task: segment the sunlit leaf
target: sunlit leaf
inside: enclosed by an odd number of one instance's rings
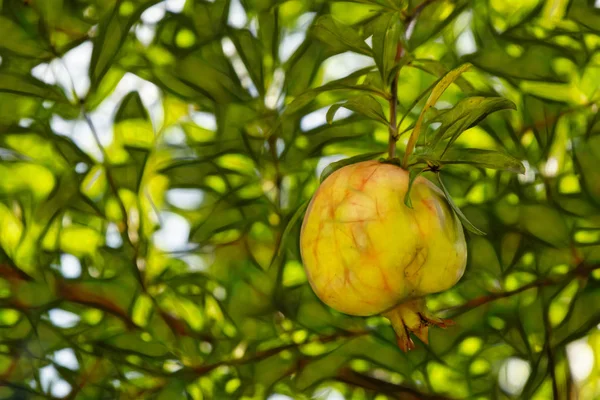
[[[445,164],[467,164],[479,167],[503,170],[521,174],[525,173],[525,168],[519,160],[507,154],[501,152],[488,150],[464,148],[451,148],[443,154],[441,161]]]
[[[461,100],[457,105],[449,110],[442,112],[430,121],[442,124],[433,134],[427,144],[433,148],[441,141],[446,139],[450,139],[449,146],[464,131],[476,125],[488,115],[496,111],[508,109],[516,109],[516,106],[510,100],[503,98],[485,97],[475,96]]]
[[[331,47],[335,52],[352,51],[367,55],[371,55],[372,51],[362,38],[350,27],[342,24],[330,16],[323,16],[317,21],[312,29],[312,34],[321,41]]]
[[[399,41],[401,36],[401,24],[399,15],[394,13],[384,13],[377,22],[373,35],[373,55],[376,63],[385,82],[388,81],[387,77],[389,76],[396,61],[396,57],[398,52]]]
[[[425,105],[422,110],[416,123],[407,145],[407,150],[403,162],[405,166],[408,164],[408,157],[413,150],[418,140],[421,131],[425,113],[437,102],[444,92],[460,75],[472,66],[469,64],[463,64],[463,65],[449,72],[436,84],[428,98]]]
[[[451,196],[445,187],[443,183],[439,173],[438,174],[438,180],[446,198],[451,207],[459,218],[465,228],[471,232],[477,235],[484,235],[486,233],[477,228],[471,223],[460,209],[453,201]]]
[[[130,15],[124,16],[120,7],[120,3],[116,3],[113,9],[108,17],[104,18],[98,28],[98,32],[94,42],[94,46],[91,59],[90,78],[93,87],[98,85],[109,69],[115,58],[124,44],[130,29],[145,9],[158,2],[158,0],[146,0],[136,5],[129,3],[128,7],[134,7],[133,11]]]
[[[388,126],[388,122],[381,105],[372,95],[362,95],[360,96],[351,98],[346,102],[338,104],[334,104],[328,111],[326,118],[327,118],[327,122],[331,124],[336,113],[339,108],[343,107],[377,121]]]

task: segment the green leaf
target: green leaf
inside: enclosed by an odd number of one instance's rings
[[[371,93],[381,96],[385,95],[381,90],[372,85],[359,83],[368,73],[373,71],[373,67],[365,67],[343,78],[329,82],[323,85],[305,92],[296,96],[292,102],[286,107],[285,112],[288,115],[296,113],[309,104],[320,94],[325,92],[337,90],[350,91],[358,91]]]
[[[600,164],[600,136],[596,135],[588,140],[583,140],[579,138],[575,142],[575,159],[581,176],[580,180],[592,199],[594,200],[595,204],[600,204],[600,170],[598,167]]]
[[[478,235],[485,235],[485,233],[473,225],[462,212],[458,206],[454,203],[449,193],[444,185],[439,173],[438,171],[437,176],[441,188],[448,202],[451,207],[457,215],[465,228],[471,232]]]
[[[190,2],[188,5],[190,8],[193,24],[201,42],[207,42],[223,34],[228,25],[227,23],[230,0],[214,1],[216,2],[202,1]]]
[[[223,52],[220,42],[216,41],[206,45],[179,61],[176,66],[175,71],[179,79],[195,90],[201,96],[205,96],[215,103],[226,103],[249,100],[251,98],[248,92],[243,88],[239,79],[233,67],[228,59]]]
[[[68,101],[63,92],[56,87],[48,85],[32,77],[24,76],[17,74],[5,72],[0,72],[0,92],[6,92],[26,96],[38,97],[43,99],[52,100],[63,103],[67,103]]]
[[[411,168],[409,171],[409,181],[407,190],[404,199],[404,204],[408,207],[412,209],[413,208],[412,201],[410,197],[410,195],[412,188],[413,184],[417,177],[421,175],[425,170],[426,169],[418,168]]]
[[[355,30],[337,21],[328,14],[318,19],[312,29],[312,34],[318,39],[337,52],[352,51],[369,56],[373,54],[372,50]]]
[[[523,96],[523,114],[524,122],[532,127],[532,130],[539,145],[544,151],[545,158],[555,137],[558,124],[546,124],[540,125],[538,121],[557,121],[566,108],[564,104],[544,101],[537,97],[529,95]]]
[[[446,66],[439,61],[430,59],[416,59],[410,65],[414,67],[428,73],[441,79],[450,71]],[[454,82],[462,91],[466,93],[470,93],[474,91],[473,85],[462,76],[459,76]],[[437,84],[437,82],[433,85]]]
[[[581,0],[571,0],[567,14],[568,18],[572,19],[582,25],[586,28],[597,33],[600,33],[600,9],[594,6],[591,1]]]
[[[377,121],[387,126],[389,124],[386,118],[381,105],[372,95],[362,95],[350,99],[344,103],[336,104],[332,105],[328,111],[326,117],[328,123],[331,124],[336,113],[339,108],[343,107]]]
[[[274,256],[272,261],[270,267],[271,268],[280,264],[286,248],[289,237],[297,224],[303,217],[305,212],[309,206],[310,200],[306,200],[305,202],[301,204],[291,217],[288,222],[282,234],[279,245]]]
[[[488,115],[496,111],[510,109],[516,109],[516,105],[510,100],[500,97],[489,97],[475,96],[463,99],[457,105],[433,118],[430,122],[438,122],[442,124],[435,133],[433,138],[427,141],[427,146],[431,148],[435,148],[439,142],[449,138],[448,147],[459,137],[462,132],[476,125]]]
[[[300,46],[286,63],[286,72],[285,87],[289,96],[297,96],[310,88],[313,80],[317,74],[321,65],[328,56],[323,43],[314,40],[310,41],[306,41]]]
[[[508,171],[520,174],[525,174],[525,168],[519,160],[505,153],[497,151],[472,148],[453,148],[446,151],[441,160],[441,164],[470,164],[478,167]]]
[[[119,83],[125,74],[126,71],[117,67],[114,67],[109,69],[100,83],[85,99],[85,107],[87,111],[93,110],[97,107],[112,93],[113,93]]]
[[[396,13],[384,13],[379,19],[375,27],[372,40],[373,48],[373,56],[376,64],[381,74],[382,79],[387,82],[391,72],[396,62],[396,57],[401,35],[401,24],[399,15]]]
[[[422,114],[430,108],[436,104],[439,99],[448,87],[459,78],[461,74],[467,71],[471,66],[470,64],[466,63],[452,70],[445,74],[433,89],[426,103]]]
[[[98,27],[98,33],[94,40],[94,44],[89,71],[92,89],[97,87],[104,76],[108,71],[128,36],[130,30],[134,23],[139,20],[140,16],[146,9],[154,4],[159,2],[159,0],[146,0],[139,5],[131,15],[124,17],[119,11],[120,2],[116,3],[109,16],[103,20]]]
[[[457,16],[461,14],[468,4],[468,0],[459,0],[454,2],[446,1],[435,1],[425,7],[419,14],[416,19],[413,31],[408,42],[412,50],[438,35],[442,29],[452,22]],[[419,2],[416,4],[427,4],[424,2]]]
[[[439,99],[445,91],[461,74],[469,69],[471,65],[467,63],[460,66],[450,71],[443,77],[440,80],[433,89],[423,108],[411,135],[408,143],[403,162],[404,167],[408,164],[408,160],[410,155],[413,151],[419,137],[425,114]]]
[[[46,59],[50,58],[52,54],[45,43],[24,28],[7,17],[0,15],[0,49],[5,49],[16,54],[28,57],[32,57]]]
[[[263,48],[261,42],[253,36],[251,32],[247,30],[236,30],[230,37],[236,47],[237,50],[240,57],[244,63],[253,82],[259,93],[259,94],[264,95],[265,89],[264,83],[263,62]]]
[[[569,229],[562,214],[557,210],[551,207],[540,204],[538,205],[530,205],[522,206],[520,210],[520,222],[524,230],[541,240],[549,244],[558,248],[567,247],[570,243]]]
[[[568,53],[558,48],[540,40],[516,43],[489,39],[481,50],[465,58],[478,68],[501,77],[536,81],[563,82],[568,78],[557,73],[555,68],[552,67],[553,61],[559,58],[569,57]],[[517,45],[522,46],[522,54],[518,57],[514,57],[507,53],[505,49],[512,45]]]
[[[374,158],[383,154],[382,152],[375,152],[371,153],[362,154],[352,157],[346,158],[342,160],[329,164],[322,172],[320,178],[320,182],[323,182],[329,176],[334,172],[343,167],[357,163],[370,160]]]
[[[140,96],[137,91],[133,91],[125,96],[122,101],[120,106],[115,116],[115,122],[120,122],[124,120],[131,119],[136,119],[149,120],[149,115],[143,104]]]

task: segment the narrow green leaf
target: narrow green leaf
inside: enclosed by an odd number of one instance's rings
[[[506,52],[506,48],[511,42],[496,42],[491,40],[482,48],[477,52],[465,58],[475,66],[492,74],[508,78],[537,81],[556,82],[567,82],[567,78],[556,71],[552,66],[551,60],[563,57],[568,57],[573,55],[542,39],[524,41],[519,44],[523,48],[521,56],[517,57],[512,56]]]
[[[274,11],[270,7],[260,10],[257,15],[258,23],[258,28],[257,37],[262,45],[263,50],[271,50],[265,54],[270,54],[273,60],[277,59],[279,55],[278,52],[283,34],[280,24],[279,13]],[[276,65],[272,65],[266,68],[272,73]],[[227,25],[227,14],[226,12],[225,17],[224,25]],[[227,0],[228,4],[231,0]]]
[[[457,215],[465,228],[471,232],[478,235],[485,235],[485,233],[473,225],[462,212],[458,206],[454,203],[449,193],[444,185],[439,172],[436,174],[441,187],[448,202],[451,207]]]
[[[133,24],[139,20],[140,16],[146,9],[154,4],[159,2],[159,0],[146,0],[140,4],[132,14],[126,17],[122,16],[119,11],[120,2],[117,2],[107,18],[102,20],[98,28],[98,34],[94,40],[94,44],[89,71],[92,88],[96,87],[109,69],[125,41]]]
[[[263,50],[261,42],[253,36],[251,32],[247,30],[237,30],[230,37],[236,48],[240,57],[244,63],[253,82],[258,91],[262,95],[264,95],[265,89],[263,71]]]
[[[335,50],[339,52],[352,51],[365,55],[372,56],[372,50],[354,29],[339,22],[329,15],[327,15],[318,19],[313,28],[312,33],[315,37]]]
[[[413,207],[411,197],[410,199],[410,194],[413,184],[417,177],[421,175],[425,170],[426,169],[418,168],[411,168],[409,171],[409,181],[407,190],[404,198],[404,202],[406,206],[412,209]]]
[[[39,36],[27,31],[24,27],[8,18],[0,15],[0,46],[1,49],[5,49],[18,55],[43,59],[47,59],[52,57],[52,53],[47,47],[46,43],[40,40]]]
[[[343,167],[360,162],[371,160],[377,156],[381,156],[384,152],[372,152],[358,155],[353,157],[346,158],[342,160],[329,164],[322,172],[320,178],[320,182],[322,182],[329,176],[334,172]]]
[[[415,59],[410,65],[414,67],[430,74],[439,78],[440,79],[444,77],[450,70],[443,64],[440,61],[432,59]],[[454,82],[462,91],[466,93],[470,93],[474,91],[474,88],[471,83],[461,76],[459,76]]]
[[[463,99],[454,107],[443,112],[429,122],[440,122],[442,124],[431,139],[427,141],[428,145],[433,148],[441,141],[451,138],[449,145],[457,139],[461,133],[477,124],[490,114],[496,111],[510,109],[516,109],[516,105],[510,100],[500,97],[489,97],[476,96]]]
[[[344,106],[344,103],[339,103],[332,105],[329,109],[326,115],[326,120],[328,124],[332,124],[334,118],[337,111],[343,106]]]
[[[384,13],[379,19],[375,27],[372,40],[373,46],[373,56],[376,64],[381,74],[382,79],[386,80],[394,66],[402,29],[399,15],[396,13]]]
[[[466,63],[448,72],[440,81],[432,91],[432,92],[426,103],[425,108],[428,109],[435,105],[439,99],[445,91],[453,82],[457,80],[460,75],[468,70],[472,65],[468,63]]]
[[[425,114],[439,99],[448,87],[464,72],[468,70],[471,66],[470,64],[466,63],[452,70],[442,77],[435,87],[433,89],[418,119],[414,129],[409,139],[403,162],[405,166],[408,164],[408,160],[416,144],[419,137]]]
[[[381,104],[371,95],[361,95],[350,99],[344,103],[333,105],[327,113],[327,120],[330,124],[338,109],[342,107],[363,115],[371,119],[378,121],[387,126],[388,122],[383,111]]]
[[[246,101],[251,98],[250,94],[243,87],[237,74],[230,61],[224,53],[221,45],[219,41],[215,41],[201,47],[178,61],[175,70],[178,78],[187,85],[195,90],[200,96],[205,96],[218,103],[225,103],[239,101]]]
[[[409,106],[398,123],[397,127],[399,128],[402,124],[403,122],[410,113],[419,102],[436,86],[439,81],[439,80],[433,82],[430,86],[420,93]]]
[[[569,246],[571,241],[568,224],[567,226],[564,216],[556,209],[542,204],[534,204],[530,205],[523,205],[520,210],[519,217],[520,226],[526,231],[537,238],[558,248],[564,248]]]
[[[115,122],[120,122],[124,120],[131,119],[136,119],[149,120],[149,116],[148,112],[145,108],[138,92],[134,91],[124,97],[116,113],[115,118]]]
[[[119,83],[125,74],[125,70],[116,67],[109,69],[100,83],[95,89],[95,90],[88,95],[85,100],[85,107],[86,111],[92,111],[97,107],[112,93],[113,93]]]
[[[451,3],[446,1],[429,2],[430,4],[425,7],[419,15],[416,22],[409,40],[410,48],[414,49],[438,35],[447,25],[452,23],[463,11],[470,3],[466,0],[458,0]],[[426,4],[426,2],[421,1],[416,4]],[[448,16],[449,9],[451,11]],[[439,17],[444,14],[444,17]]]
[[[447,151],[444,155],[441,161],[444,164],[469,164],[480,167],[508,171],[521,174],[525,173],[525,168],[519,160],[505,153],[497,151],[472,148],[454,148]]]
[[[593,7],[591,2],[584,0],[574,0],[569,3],[568,17],[582,25],[588,29],[600,34],[600,11],[597,6]]]
[[[230,0],[229,0],[211,2],[205,1],[189,2],[190,11],[189,15],[192,16],[192,20],[197,33],[201,42],[207,42],[218,37],[228,26],[227,21],[229,13]]]
[[[575,159],[578,169],[581,173],[581,178],[580,178],[582,185],[596,204],[600,204],[600,170],[598,167],[600,164],[600,136],[594,136],[586,141],[580,138],[574,141]]]
[[[370,72],[373,71],[373,67],[366,67],[355,72],[341,79],[330,82],[317,88],[311,89],[295,97],[295,98],[286,108],[285,113],[289,115],[298,112],[312,101],[321,93],[329,91],[338,90],[355,91],[366,92],[378,95],[382,97],[385,95],[381,90],[374,86],[366,84],[358,84],[359,80],[365,76]]]
[[[310,200],[306,200],[305,202],[301,204],[291,217],[282,234],[280,242],[274,257],[271,263],[271,267],[278,264],[278,260],[281,260],[291,233],[294,228],[299,221],[303,216],[308,207]]]
[[[56,87],[48,85],[32,77],[24,76],[12,73],[0,73],[0,92],[14,93],[15,94],[26,96],[36,97],[48,100],[52,100],[63,103],[68,103],[68,100],[60,90]]]

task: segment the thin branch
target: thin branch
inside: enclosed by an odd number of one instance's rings
[[[350,385],[360,387],[374,393],[384,393],[392,398],[404,400],[449,400],[450,398],[446,396],[425,394],[411,387],[400,385],[385,381],[363,374],[356,372],[349,368],[342,368],[336,377],[337,380]]]
[[[84,370],[79,380],[78,384],[64,400],[72,400],[77,398],[77,396],[84,388],[90,381],[92,379],[93,375],[101,364],[101,359],[97,357],[92,366],[88,370]]]
[[[553,349],[551,343],[552,331],[549,319],[548,318],[548,313],[545,309],[543,317],[545,328],[546,338],[546,342],[545,346],[548,360],[548,369],[550,373],[553,395],[553,399],[556,400],[560,399],[559,392],[556,374],[556,364]]]
[[[440,314],[454,317],[472,309],[496,300],[513,296],[534,288],[539,288],[563,283],[577,277],[586,277],[592,272],[600,268],[600,265],[585,266],[585,264],[581,264],[568,273],[560,278],[543,278],[525,285],[517,289],[511,291],[492,293],[472,299],[459,306],[449,308],[440,311]]]
[[[203,375],[221,366],[231,366],[248,364],[257,362],[282,352],[288,350],[310,343],[327,343],[338,339],[347,338],[352,338],[370,334],[373,333],[369,330],[362,330],[360,331],[345,331],[326,336],[317,337],[309,341],[301,343],[292,343],[258,352],[248,357],[230,360],[225,360],[193,368],[194,375],[199,376]]]
[[[15,267],[11,266],[7,264],[0,264],[0,277],[1,277],[7,280],[12,284],[21,281],[33,281],[34,279],[23,271]]]
[[[88,305],[106,312],[119,318],[130,328],[138,327],[128,314],[127,310],[123,309],[111,299],[102,296],[99,292],[84,288],[81,284],[71,283],[61,280],[57,280],[56,286],[57,292],[61,299],[72,302]]]

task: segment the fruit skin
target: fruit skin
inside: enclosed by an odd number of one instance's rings
[[[392,322],[404,348],[411,348],[412,342],[406,333],[406,328],[426,338],[428,324],[446,325],[447,321],[439,320],[428,314],[421,299],[424,295],[449,289],[462,277],[466,263],[467,250],[462,226],[441,191],[427,179],[418,176],[411,190],[412,210],[403,203],[409,180],[408,172],[395,165],[376,161],[367,161],[346,166],[334,172],[321,185],[310,202],[303,222],[300,241],[302,257],[309,281],[314,291],[321,300],[332,308],[350,315],[366,316],[384,313]],[[411,306],[401,306],[402,302]]]

